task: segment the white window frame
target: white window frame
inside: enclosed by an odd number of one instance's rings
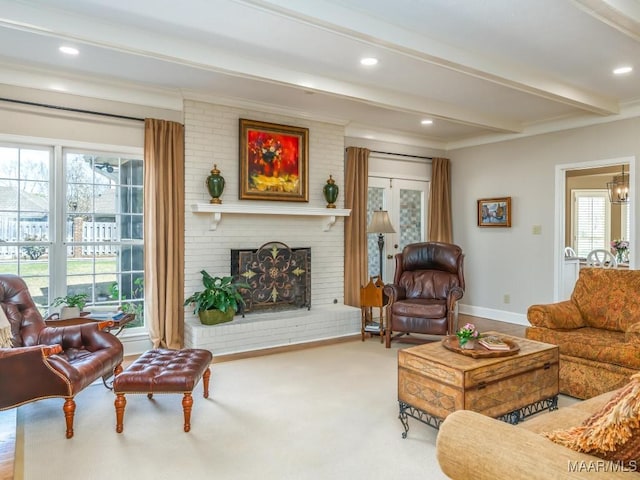
[[[57,139],[44,139],[36,137],[18,136],[0,134],[0,145],[11,148],[30,149],[50,149],[51,153],[49,209],[49,241],[44,243],[49,249],[49,303],[55,298],[66,294],[66,245],[64,222],[66,214],[64,162],[63,155],[65,151],[80,151],[118,156],[126,156],[133,159],[144,160],[144,152],[142,148],[127,146],[68,141]],[[121,337],[128,337],[148,332],[148,323],[143,326],[131,328],[122,333]]]

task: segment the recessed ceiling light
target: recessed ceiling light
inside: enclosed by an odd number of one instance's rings
[[[63,87],[65,86],[57,85],[51,85],[49,88],[52,90],[56,91],[65,92],[67,91],[67,88]]]
[[[70,55],[77,55],[79,54],[79,50],[73,47],[65,46],[61,46],[60,48],[59,46],[59,51],[65,54]]]
[[[421,124],[424,125],[429,125],[433,124],[433,120],[429,119],[425,119],[421,121]]]
[[[620,67],[613,70],[613,73],[616,75],[620,75],[624,74],[629,73],[632,71],[633,71],[633,67],[629,66],[622,66],[624,67]]]
[[[373,66],[377,64],[378,63],[378,59],[373,57],[365,57],[360,60],[360,63],[365,66]]]

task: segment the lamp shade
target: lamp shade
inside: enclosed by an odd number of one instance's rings
[[[373,211],[373,215],[371,221],[368,226],[367,233],[396,233],[392,225],[387,211],[381,210]]]

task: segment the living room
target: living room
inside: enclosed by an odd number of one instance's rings
[[[292,247],[311,247],[313,253],[312,312],[335,315],[330,332],[319,331],[305,341],[354,336],[360,332],[360,309],[344,304],[344,217],[340,217],[325,231],[322,217],[291,215],[223,214],[213,230],[211,213],[196,212],[194,206],[210,203],[204,182],[215,163],[226,181],[222,205],[249,203],[277,208],[291,207],[287,202],[239,201],[239,118],[309,128],[309,208],[325,208],[322,188],[331,174],[339,187],[338,210],[345,207],[345,147],[361,147],[394,154],[384,160],[384,174],[394,177],[393,161],[415,155],[414,165],[430,177],[430,157],[450,158],[452,238],[464,250],[466,289],[460,305],[460,313],[526,326],[526,311],[531,304],[548,303],[561,298],[563,249],[565,245],[564,170],[625,163],[629,165],[631,204],[630,268],[635,269],[637,254],[634,212],[638,184],[635,158],[640,152],[640,113],[630,94],[619,96],[618,113],[607,115],[584,113],[570,117],[564,110],[540,123],[533,122],[516,132],[497,122],[475,131],[480,119],[479,113],[451,122],[438,105],[423,99],[411,107],[406,99],[396,99],[395,109],[386,111],[388,128],[363,129],[363,120],[383,103],[379,97],[358,97],[365,109],[349,120],[336,109],[335,116],[315,112],[304,102],[299,109],[287,106],[295,97],[333,105],[339,87],[321,86],[286,90],[276,72],[271,72],[262,95],[249,99],[249,75],[238,66],[234,77],[247,93],[247,98],[225,97],[212,82],[214,94],[194,93],[187,81],[180,89],[145,85],[122,78],[101,79],[75,69],[66,59],[20,64],[13,54],[4,57],[0,89],[0,112],[0,141],[4,145],[39,145],[114,148],[140,156],[143,152],[143,122],[92,115],[91,111],[138,118],[160,118],[185,125],[185,202],[184,297],[200,287],[200,269],[222,276],[230,273],[230,251],[235,248],[256,248],[269,241],[281,241]],[[62,29],[65,2],[43,6],[55,9],[47,21],[35,12],[39,2],[1,2],[7,13],[6,25],[24,35],[24,23],[39,24],[36,35],[57,23],[59,38],[83,40],[106,48],[108,42],[79,31],[78,23]],[[477,199],[512,197],[511,228],[482,228],[478,226]],[[433,114],[435,124],[449,122],[474,131],[465,136],[460,129],[450,138],[403,129],[407,119],[394,116],[409,110],[417,120],[417,108]],[[126,355],[136,355],[151,347],[147,334],[122,335]],[[212,69],[209,59],[200,58],[205,68],[196,68],[197,61],[185,54],[186,72],[197,78]],[[230,353],[294,343],[286,339],[256,346],[234,345],[219,352]],[[44,89],[41,77],[68,82],[67,92]],[[482,115],[499,117],[504,107],[487,104]],[[186,306],[184,323],[195,325],[198,320]],[[539,109],[547,108],[551,92],[541,96]],[[230,66],[225,56],[216,67],[216,74]],[[234,75],[215,79],[222,85],[233,83]],[[282,15],[282,2],[266,2]],[[81,9],[74,13],[78,18],[91,17]],[[113,23],[117,9],[104,14]],[[67,107],[78,111],[52,109],[42,105]],[[123,44],[111,52],[123,55]],[[387,238],[387,249],[392,247],[394,238]],[[246,45],[237,46],[243,54]],[[486,85],[478,87],[481,96]]]

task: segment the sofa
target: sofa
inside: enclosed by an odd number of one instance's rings
[[[618,388],[625,384],[632,375],[640,370],[640,270],[590,268],[582,268],[569,300],[551,304],[531,305],[526,314],[531,326],[526,329],[526,338],[560,346],[560,392],[581,399],[587,399]]]
[[[436,455],[441,469],[452,480],[485,480],[508,479],[512,480],[587,479],[601,478],[614,479],[640,479],[640,462],[626,465],[615,461],[608,461],[594,455],[578,452],[553,442],[540,433],[578,426],[608,404],[620,390],[600,395],[551,412],[540,413],[517,424],[513,425],[467,410],[459,410],[449,415],[441,425],[436,442]]]

